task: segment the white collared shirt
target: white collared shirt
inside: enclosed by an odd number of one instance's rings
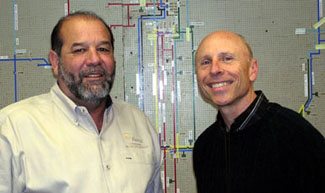
[[[116,101],[105,111],[102,129],[99,133],[93,120],[85,107],[75,105],[60,89],[56,83],[49,93],[33,97],[8,106],[0,111],[0,193],[19,193],[23,192],[36,193],[115,193],[151,193],[162,192],[161,186],[160,171],[161,160],[159,143],[156,133],[147,117],[139,109],[121,101]]]

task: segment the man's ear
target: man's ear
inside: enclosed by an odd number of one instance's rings
[[[60,59],[56,52],[54,50],[50,50],[49,55],[48,53],[48,58],[52,66],[52,68],[54,76],[56,76],[57,78],[58,74],[59,62]]]
[[[256,80],[258,72],[258,63],[256,59],[254,58],[252,58],[250,62],[249,77],[250,81],[254,82]]]

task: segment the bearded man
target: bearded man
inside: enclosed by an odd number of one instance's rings
[[[29,98],[8,106],[0,111],[0,193],[44,192],[49,193],[88,193],[92,192],[101,193],[156,193],[161,192],[160,168],[161,164],[159,142],[155,131],[147,117],[137,108],[118,100],[112,101],[109,94],[113,84],[115,72],[114,47],[114,40],[112,32],[104,20],[92,12],[77,12],[68,16],[61,18],[52,31],[49,57],[57,82],[51,89],[49,93]]]

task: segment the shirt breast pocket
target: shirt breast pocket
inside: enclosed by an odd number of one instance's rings
[[[126,164],[137,164],[152,165],[154,164],[153,153],[154,152],[148,152],[148,150],[144,149],[132,148],[128,148],[127,150],[121,153],[122,159],[124,159]]]

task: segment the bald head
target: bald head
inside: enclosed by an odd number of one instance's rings
[[[243,37],[235,33],[228,31],[218,31],[210,34],[202,40],[197,50],[195,58],[197,78],[200,89],[204,97],[218,107],[221,112],[236,112],[231,115],[237,115],[238,112],[242,112],[254,99],[256,97],[253,84],[256,79],[258,71],[258,64],[256,59],[252,58],[251,49]]]
[[[207,43],[217,39],[223,41],[232,41],[243,49],[242,51],[246,53],[249,59],[251,59],[253,58],[253,54],[251,49],[249,45],[243,36],[230,31],[218,31],[211,33],[204,38],[201,42],[197,50],[196,55],[196,60],[198,57],[198,53],[199,55],[201,50],[206,44]],[[196,61],[197,63],[197,60]]]

